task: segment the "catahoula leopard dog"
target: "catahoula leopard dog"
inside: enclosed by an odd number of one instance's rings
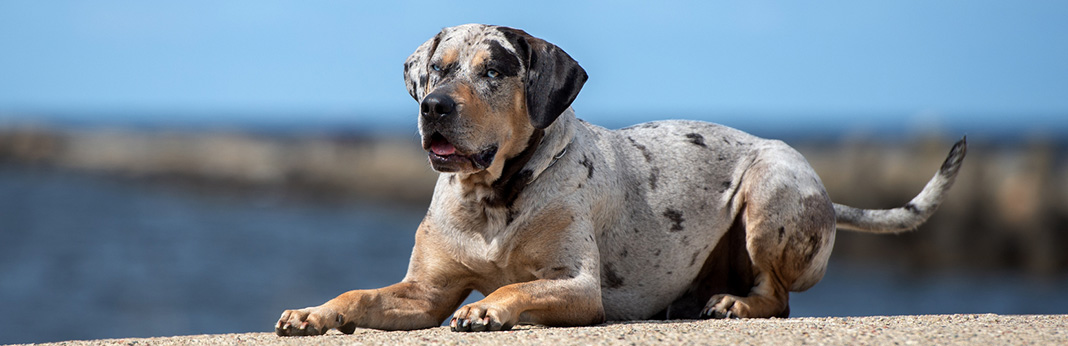
[[[378,289],[349,291],[319,306],[285,311],[275,326],[278,335],[317,335],[334,328],[349,334],[357,327],[390,330],[407,330],[440,326],[450,314],[453,331],[505,331],[516,325],[578,326],[602,323],[606,320],[785,317],[789,313],[788,292],[806,290],[823,278],[837,227],[877,233],[900,232],[915,229],[934,212],[954,180],[966,151],[963,139],[954,146],[941,168],[916,197],[898,209],[868,210],[832,203],[819,177],[799,153],[781,141],[762,139],[725,126],[695,121],[657,121],[612,131],[577,119],[570,106],[588,77],[582,67],[559,47],[510,27],[469,24],[444,29],[416,49],[403,65],[407,90],[419,102],[418,123],[422,143],[433,169],[440,172],[430,207],[418,229],[406,276],[400,283]],[[484,293],[486,298],[459,308],[472,289]]]

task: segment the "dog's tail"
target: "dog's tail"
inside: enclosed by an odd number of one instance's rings
[[[952,185],[966,154],[967,145],[965,136],[955,144],[939,170],[918,195],[902,207],[877,210],[856,208],[835,203],[834,207],[837,221],[837,227],[854,230],[873,233],[898,233],[912,230],[916,228],[928,219],[940,205],[949,189]]]

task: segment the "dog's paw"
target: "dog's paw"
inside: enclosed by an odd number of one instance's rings
[[[744,318],[748,317],[746,311],[748,310],[744,302],[738,297],[731,295],[723,294],[719,294],[712,297],[701,312],[700,317],[705,318],[723,319],[728,318]]]
[[[344,326],[344,319],[342,315],[329,308],[320,306],[296,310],[288,310],[284,311],[275,326],[275,331],[278,336],[298,336],[321,335],[333,328],[338,328],[343,332],[350,334],[354,331],[354,328],[346,328],[349,326]]]
[[[503,331],[510,330],[518,321],[518,317],[504,309],[491,304],[486,304],[481,302],[477,302],[465,306],[457,310],[450,322],[450,326],[453,331],[462,332]]]

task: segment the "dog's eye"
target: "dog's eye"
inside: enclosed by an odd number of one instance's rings
[[[439,64],[432,64],[431,67],[434,71],[440,72],[444,70],[443,69]]]
[[[496,78],[499,76],[499,72],[496,70],[492,69],[488,69],[485,73],[485,76],[491,78]]]

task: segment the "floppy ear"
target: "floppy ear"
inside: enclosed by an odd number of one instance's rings
[[[436,48],[444,30],[419,46],[407,59],[404,65],[404,78],[409,94],[417,101],[421,101],[425,95],[428,82],[428,62]]]
[[[541,39],[533,37],[521,30],[506,28],[501,28],[507,38],[512,42],[517,54],[524,58],[524,62],[527,66],[526,77],[526,96],[527,110],[532,124],[535,128],[544,129],[553,123],[557,117],[569,107],[577,96],[588,77],[583,68],[565,52],[558,47]]]

